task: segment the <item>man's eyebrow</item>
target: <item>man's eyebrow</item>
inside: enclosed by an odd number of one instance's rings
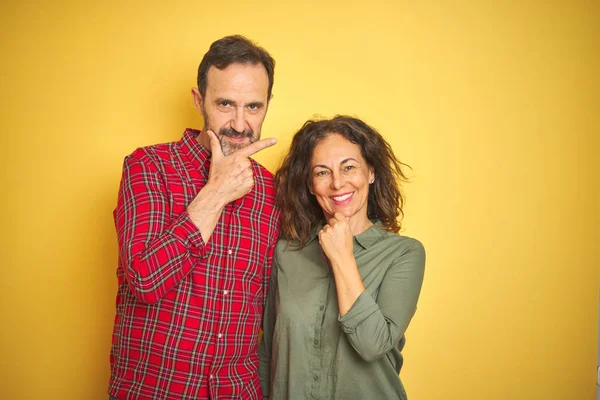
[[[227,102],[230,103],[235,106],[237,103],[233,100],[227,98],[221,97],[217,98],[215,98],[214,103],[218,104],[223,102]]]
[[[264,102],[260,101],[254,101],[247,103],[248,106],[252,105],[260,107],[264,106]]]
[[[219,103],[225,102],[229,103],[235,107],[239,106],[237,102],[228,98],[222,97],[221,97],[213,99],[215,104],[221,104]],[[260,101],[253,101],[248,103],[244,106],[254,106],[258,108],[263,108],[265,104],[264,102]]]

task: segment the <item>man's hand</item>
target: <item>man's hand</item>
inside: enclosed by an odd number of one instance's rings
[[[207,243],[212,234],[225,205],[240,198],[250,192],[255,183],[251,163],[248,157],[276,143],[276,139],[266,139],[258,141],[227,156],[223,154],[219,140],[213,132],[207,130],[206,133],[209,137],[212,155],[208,181],[188,206],[187,211],[192,221],[200,231],[204,242]]]
[[[216,192],[217,196],[222,199],[224,205],[240,198],[250,192],[254,184],[254,180],[251,162],[248,157],[262,150],[275,144],[276,140],[272,138],[260,140],[234,152],[228,156],[224,155],[219,141],[215,134],[208,129],[206,132],[209,138],[212,155],[211,160],[211,165],[207,185]]]

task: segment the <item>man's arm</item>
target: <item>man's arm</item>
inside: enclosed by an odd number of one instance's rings
[[[198,229],[186,211],[171,220],[172,212],[166,185],[157,168],[149,161],[130,156],[125,160],[115,216],[121,262],[125,270],[125,275],[131,289],[140,300],[147,303],[154,303],[158,301],[190,272],[198,260],[206,256],[207,248]]]
[[[185,211],[175,219],[171,220],[172,211],[170,205],[166,184],[158,170],[149,160],[144,162],[130,156],[125,162],[115,217],[121,259],[127,279],[132,290],[142,302],[153,303],[158,301],[190,272],[199,260],[206,256],[208,243],[225,205],[247,194],[253,188],[254,180],[249,156],[276,143],[275,139],[265,139],[254,143],[225,158],[219,143],[214,133],[208,131],[212,153],[211,164],[208,181]]]
[[[202,234],[202,238],[207,242],[212,234],[225,205],[242,197],[252,190],[255,181],[249,156],[275,144],[276,139],[265,139],[255,142],[244,148],[239,150],[228,156],[223,155],[219,141],[214,133],[209,130],[202,133],[208,135],[211,149],[211,164],[208,181],[206,185],[187,208],[190,217]]]

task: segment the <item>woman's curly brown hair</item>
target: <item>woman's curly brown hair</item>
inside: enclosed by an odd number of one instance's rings
[[[360,147],[363,157],[375,173],[375,182],[369,187],[368,204],[368,219],[379,219],[388,231],[397,232],[401,229],[400,219],[404,216],[402,208],[405,201],[400,185],[408,180],[401,167],[408,166],[397,159],[391,147],[376,130],[359,119],[350,116],[338,115],[331,119],[307,121],[298,132],[294,135],[290,149],[275,176],[276,204],[282,214],[282,237],[302,248],[311,239],[311,234],[319,224],[324,223],[324,214],[315,197],[310,194],[309,187],[311,176],[311,161],[314,149],[319,142],[330,135],[338,134]]]

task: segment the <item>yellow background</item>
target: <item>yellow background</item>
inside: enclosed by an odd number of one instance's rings
[[[383,132],[400,158],[412,166],[404,233],[422,240],[428,252],[426,278],[418,311],[408,332],[402,376],[411,400],[460,399],[592,399],[595,391],[600,245],[599,179],[600,7],[598,1],[496,2],[349,1],[255,2],[233,0],[226,2],[83,2],[79,1],[1,2],[0,13],[2,240],[0,397],[6,399],[106,399],[110,342],[116,290],[116,241],[112,219],[123,157],[139,146],[178,140],[185,128],[202,126],[189,92],[195,82],[197,65],[211,42],[227,34],[243,33],[268,49],[277,60],[274,96],[262,134],[279,138],[279,145],[256,156],[273,171],[296,129],[314,114],[330,117],[337,113],[356,114]]]

